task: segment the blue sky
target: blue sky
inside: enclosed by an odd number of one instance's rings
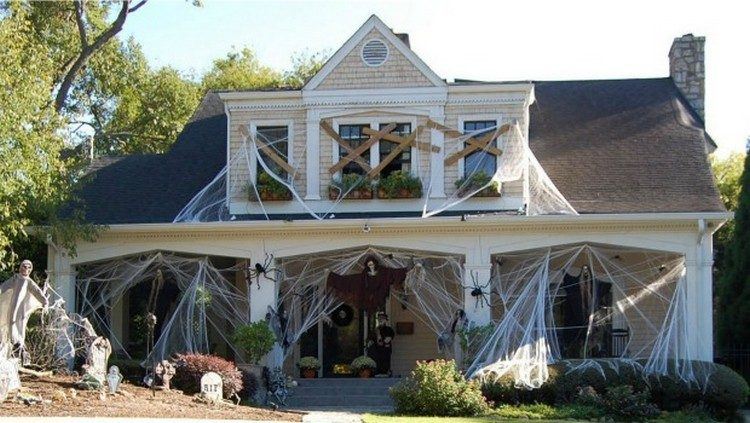
[[[409,32],[413,50],[440,76],[449,80],[460,78],[491,80],[542,80],[659,77],[668,75],[667,53],[674,37],[690,32],[707,37],[706,54],[707,79],[706,118],[708,129],[720,147],[720,153],[743,149],[750,130],[750,35],[747,29],[750,7],[734,1],[583,1],[418,1],[233,1],[205,0],[202,8],[182,0],[152,0],[128,18],[123,35],[135,37],[141,44],[150,62],[155,66],[169,65],[196,75],[210,68],[212,60],[223,56],[234,48],[252,47],[263,63],[281,70],[288,68],[293,52],[335,51],[372,14],[376,14],[397,32]]]

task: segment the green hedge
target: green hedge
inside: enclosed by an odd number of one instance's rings
[[[737,373],[725,366],[706,362],[694,362],[693,366],[698,383],[689,383],[682,380],[672,372],[666,375],[645,375],[641,368],[644,363],[640,362],[636,365],[626,360],[610,360],[597,359],[584,362],[580,360],[566,360],[548,366],[550,378],[540,389],[528,390],[516,388],[511,376],[504,376],[495,381],[486,381],[482,386],[482,392],[486,399],[496,405],[505,404],[531,404],[536,403],[555,404],[570,404],[576,402],[580,389],[586,387],[592,387],[599,395],[605,395],[608,388],[615,386],[629,386],[637,393],[647,392],[650,400],[662,410],[670,411],[679,410],[688,407],[702,406],[721,417],[733,415],[747,400],[750,390],[746,381]],[[591,363],[599,364],[592,367]],[[675,367],[669,364],[670,369]]]

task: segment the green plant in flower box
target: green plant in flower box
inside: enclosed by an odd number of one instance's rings
[[[422,184],[420,179],[407,171],[400,170],[392,172],[389,176],[380,179],[378,184],[379,194],[380,198],[418,198],[422,196]]]

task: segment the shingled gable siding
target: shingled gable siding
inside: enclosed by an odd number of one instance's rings
[[[230,157],[236,157],[243,147],[243,139],[238,127],[242,124],[248,124],[255,121],[258,126],[264,126],[262,120],[271,120],[278,121],[289,120],[293,122],[293,144],[293,150],[294,166],[297,171],[294,181],[295,190],[303,197],[306,192],[306,160],[305,156],[306,142],[306,114],[304,110],[236,110],[231,112],[229,144],[230,148]],[[229,173],[230,181],[230,202],[242,202],[247,201],[247,193],[245,189],[250,179],[246,162],[239,162],[236,166],[232,166]]]
[[[471,119],[472,116],[482,117],[475,120],[485,120],[484,116],[501,116],[505,124],[516,118],[523,129],[525,119],[523,106],[520,104],[499,104],[497,105],[449,105],[445,107],[445,125],[462,131],[464,129],[460,127],[460,118]],[[456,191],[455,182],[463,176],[459,174],[459,164],[457,163],[450,166],[446,166],[444,173],[446,195],[451,195]],[[523,196],[523,179],[502,184],[502,195],[508,197],[518,197]],[[456,145],[458,140],[446,139],[446,151],[450,152],[457,151],[461,147]]]
[[[426,76],[415,66],[377,30],[373,29],[334,69],[318,86],[316,90],[355,89],[382,88],[413,87],[419,87],[434,86]],[[389,56],[385,63],[377,67],[370,67],[363,62],[360,56],[363,44],[372,39],[379,39],[387,45],[389,50]]]

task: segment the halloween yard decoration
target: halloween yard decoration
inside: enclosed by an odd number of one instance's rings
[[[112,350],[109,340],[99,335],[98,337],[91,339],[87,349],[86,363],[83,366],[84,374],[82,378],[78,383],[78,386],[85,389],[99,389],[104,386],[107,375],[107,363]]]
[[[368,355],[376,362],[375,376],[391,376],[391,361],[393,341],[395,334],[394,330],[389,324],[389,320],[387,314],[380,312],[377,316],[378,323],[374,333],[374,339],[368,350]]]
[[[155,365],[154,371],[157,378],[161,380],[162,384],[160,386],[156,386],[155,389],[170,391],[170,381],[174,376],[176,372],[175,366],[167,360],[163,360]]]
[[[407,268],[389,268],[381,265],[375,257],[367,257],[365,261],[366,266],[361,273],[349,275],[341,275],[331,272],[328,276],[328,287],[340,298],[346,303],[369,312],[374,313],[385,304],[385,300],[390,296],[391,287],[402,290]]]
[[[33,312],[48,305],[47,299],[43,291],[30,277],[33,266],[30,260],[24,260],[21,264],[18,272],[0,285],[0,345],[6,344],[15,346],[17,354],[23,351],[27,325],[29,318]]]

